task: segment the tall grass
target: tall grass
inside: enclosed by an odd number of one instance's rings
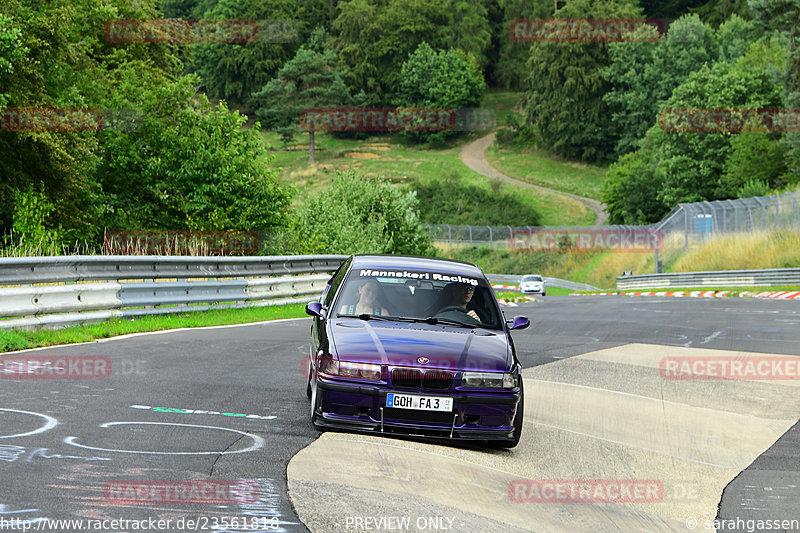
[[[688,251],[675,261],[669,270],[675,272],[684,272],[718,270],[737,270],[800,267],[800,232],[793,231],[767,232],[752,232],[718,236],[708,241],[698,248]]]
[[[44,233],[37,239],[32,239],[12,234],[5,236],[0,241],[0,257],[32,257],[78,255],[93,255],[99,253],[95,245],[87,241],[79,241],[69,244],[63,242],[55,235],[51,233]]]

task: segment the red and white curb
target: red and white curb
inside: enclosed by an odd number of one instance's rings
[[[498,304],[501,306],[515,307],[518,306],[518,302],[534,302],[538,301],[533,297],[527,296],[518,296],[514,302],[508,302],[504,300],[498,300]],[[491,284],[492,288],[496,290],[508,290],[512,291],[519,292],[519,285],[511,285]]]
[[[491,285],[493,289],[497,289],[508,290],[519,291],[519,286],[517,285],[507,285],[493,284]]]
[[[657,296],[680,297],[726,297],[731,293],[736,291],[664,291],[660,292],[600,292],[581,294],[573,294],[571,295],[584,296],[618,295],[621,296]],[[800,291],[766,291],[758,293],[743,291],[738,294],[739,297],[772,298],[770,299],[791,299],[800,300]]]

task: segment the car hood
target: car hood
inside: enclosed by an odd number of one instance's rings
[[[393,366],[410,366],[456,370],[496,372],[506,371],[509,367],[509,344],[503,331],[492,331],[478,328],[474,330],[449,326],[365,321],[354,319],[333,319],[330,326],[334,346],[339,360],[383,364]]]

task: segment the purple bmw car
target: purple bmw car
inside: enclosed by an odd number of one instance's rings
[[[307,393],[311,400],[311,419],[317,429],[338,428],[374,433],[394,433],[435,438],[485,440],[498,447],[513,447],[519,442],[523,423],[523,383],[510,330],[528,328],[529,320],[521,315],[505,322],[489,283],[479,267],[466,263],[417,257],[366,255],[349,257],[328,282],[320,301],[308,303],[306,312],[313,316],[311,353],[309,360]]]

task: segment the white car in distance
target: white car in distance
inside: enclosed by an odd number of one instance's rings
[[[525,294],[536,293],[546,296],[546,283],[543,277],[539,275],[527,275],[522,277],[519,287],[521,292]]]

